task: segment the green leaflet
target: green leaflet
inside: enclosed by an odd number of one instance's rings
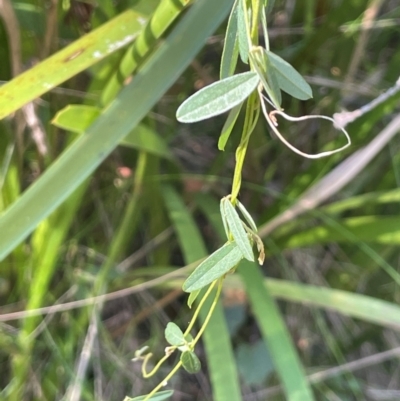
[[[165,330],[165,336],[166,340],[170,345],[175,346],[179,346],[185,343],[185,339],[183,333],[179,327],[174,323],[173,322],[169,322]]]
[[[238,247],[242,253],[245,258],[250,261],[254,261],[254,256],[251,243],[240,218],[234,207],[228,199],[226,198],[221,200],[222,208],[225,217],[230,231]]]
[[[281,94],[278,79],[275,73],[275,69],[273,68],[271,63],[266,55],[265,51],[262,47],[258,47],[253,49],[250,55],[253,65],[259,77],[264,88],[275,107],[279,110],[281,109]]]
[[[255,234],[258,231],[257,226],[249,212],[247,210],[242,203],[238,200],[237,201],[237,206],[246,220],[250,227],[254,232]]]
[[[246,72],[244,73],[235,75],[216,82],[200,90],[181,104],[177,111],[176,116],[179,122],[189,123],[204,120],[223,113],[231,109],[244,101],[257,87],[259,79],[256,73],[252,72]]]
[[[200,290],[196,290],[196,291],[191,292],[188,298],[187,304],[190,309],[191,309],[194,302],[197,298],[200,293]]]
[[[312,94],[312,90],[308,83],[304,79],[290,64],[277,55],[270,51],[266,51],[267,58],[270,62],[273,67],[275,74],[277,78],[280,89],[292,96],[298,99],[302,100],[306,100],[313,97]]]
[[[161,401],[165,400],[169,398],[173,395],[173,391],[171,390],[167,390],[169,391],[162,391],[155,394],[149,398],[149,401]],[[142,395],[144,396],[134,397],[136,398],[125,397],[124,401],[143,401],[146,397],[146,395]]]
[[[243,257],[243,254],[235,242],[228,242],[212,254],[204,261],[199,265],[183,284],[182,289],[186,292],[191,292],[200,289],[221,277],[238,264]]]
[[[218,149],[224,152],[226,144],[231,134],[233,128],[240,113],[243,103],[240,103],[240,104],[234,107],[229,113],[226,121],[223,127],[219,138],[218,145]]]
[[[182,363],[183,368],[189,373],[193,374],[199,372],[201,368],[201,364],[200,361],[196,355],[193,351],[184,351],[186,352],[182,352],[180,359]]]
[[[223,51],[221,60],[220,73],[220,78],[221,80],[228,77],[233,75],[237,64],[239,52],[238,37],[238,23],[237,18],[238,2],[240,0],[236,0],[234,4],[229,18],[226,32]]]
[[[245,7],[242,0],[237,0],[239,1],[237,9],[237,22],[238,44],[240,57],[244,64],[248,64],[249,51],[250,51],[247,32],[246,25],[246,19],[247,17],[245,13],[246,12]]]

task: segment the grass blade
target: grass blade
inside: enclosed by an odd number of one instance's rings
[[[142,29],[143,15],[137,13],[132,10],[128,10],[122,14],[63,49],[31,69],[15,78],[0,88],[0,120],[22,106],[52,89],[61,83],[74,76],[126,45],[132,42]]]
[[[262,333],[264,339],[268,347],[276,369],[282,383],[288,401],[310,401],[314,399],[311,389],[306,379],[299,359],[288,331],[277,307],[267,288],[263,284],[264,278],[258,266],[247,261],[242,261],[239,271],[246,287],[248,296]]]

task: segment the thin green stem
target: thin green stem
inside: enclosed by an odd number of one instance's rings
[[[249,139],[254,128],[258,120],[259,112],[259,102],[256,92],[249,97],[247,102],[246,113],[242,136],[241,140],[238,147],[236,151],[236,162],[233,180],[231,195],[231,201],[234,205],[240,190],[241,184],[241,179],[243,166],[245,157],[247,150]]]
[[[146,372],[147,363],[152,356],[154,354],[150,353],[145,357],[145,358],[142,365],[142,374],[144,378],[148,378],[154,375],[165,361],[168,359],[171,354],[172,353],[167,354],[162,358],[159,361],[153,369],[148,373]]]
[[[178,371],[182,364],[182,363],[180,360],[177,364],[169,374],[144,398],[143,401],[146,401],[150,399],[158,390],[162,388],[169,379]]]
[[[192,329],[199,313],[206,300],[210,294],[217,281],[216,279],[214,282],[212,282],[207,291],[202,298],[199,304],[196,309],[195,313],[194,313],[189,325],[184,333],[184,336],[188,335]]]
[[[193,341],[192,340],[191,346],[192,350],[201,337],[203,333],[206,328],[215,308],[219,299],[221,292],[222,288],[223,278],[219,278],[221,279],[218,279],[218,284],[217,291],[212,304],[205,320],[197,335]]]

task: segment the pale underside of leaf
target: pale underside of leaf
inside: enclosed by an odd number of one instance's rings
[[[169,398],[173,395],[173,391],[171,390],[166,390],[168,391],[164,391],[158,392],[150,397],[148,400],[151,401],[161,401],[165,400]],[[135,397],[133,398],[127,397],[123,400],[126,401],[142,401],[148,396],[144,395],[142,396]]]
[[[184,283],[182,287],[185,292],[191,292],[202,288],[224,275],[237,265],[243,257],[242,253],[235,242],[228,242],[212,254],[203,262],[195,270]]]
[[[231,109],[244,101],[257,87],[259,79],[256,73],[252,72],[245,72],[247,73],[238,74],[212,84],[200,90],[188,99],[178,108],[177,115],[177,119],[181,122],[187,123],[200,121],[223,113]]]

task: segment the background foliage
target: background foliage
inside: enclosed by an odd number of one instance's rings
[[[224,117],[218,117],[192,125],[179,124],[174,117],[179,104],[195,91],[217,80],[227,16],[233,1],[199,0],[189,7],[184,0],[59,1],[20,0],[0,2],[0,79],[5,83],[0,89],[0,274],[0,399],[19,400],[116,400],[149,392],[171,369],[167,364],[155,378],[143,380],[140,363],[131,362],[136,350],[148,344],[158,358],[165,349],[164,329],[170,320],[184,328],[192,315],[180,286],[196,263],[221,245],[224,232],[219,215],[219,199],[229,193],[234,164],[234,150],[241,132],[234,132],[223,153],[216,148]],[[400,312],[398,267],[400,175],[398,151],[398,67],[400,60],[398,23],[400,8],[396,0],[275,0],[268,22],[271,50],[288,60],[312,85],[314,98],[306,103],[283,95],[283,108],[290,115],[321,114],[330,116],[343,110],[360,110],[361,116],[347,126],[353,145],[341,153],[321,160],[306,160],[283,147],[260,121],[252,135],[245,164],[240,200],[256,219],[268,256],[261,270],[246,262],[224,282],[223,296],[197,350],[203,369],[194,376],[182,371],[167,384],[175,392],[171,399],[259,400],[400,400],[400,381],[398,371]],[[337,148],[343,141],[330,125],[310,120],[301,125],[278,121],[280,129],[291,143],[308,153]],[[363,107],[391,88],[391,93],[378,106]],[[298,355],[304,368],[292,369]]]

